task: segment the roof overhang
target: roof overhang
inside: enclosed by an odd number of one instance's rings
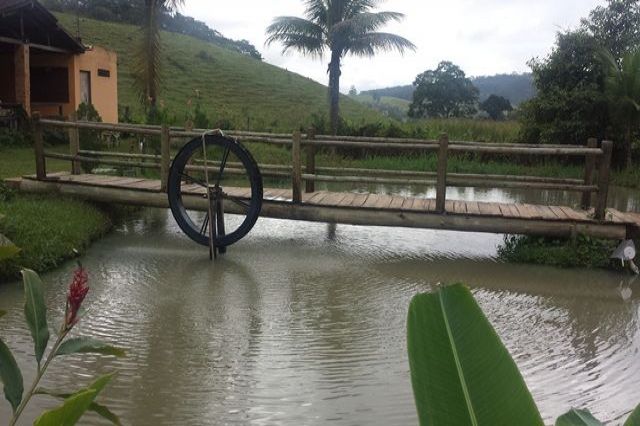
[[[84,46],[64,29],[59,23],[56,17],[43,6],[35,0],[0,0],[0,42],[15,44],[27,44],[35,48],[43,50],[63,53],[81,53],[85,51]]]

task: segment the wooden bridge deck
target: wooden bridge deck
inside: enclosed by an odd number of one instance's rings
[[[579,234],[615,239],[634,238],[640,235],[640,213],[626,213],[613,209],[608,209],[605,221],[593,220],[592,213],[565,206],[544,206],[540,205],[446,200],[446,214],[440,214],[435,211],[435,200],[421,198],[379,194],[368,194],[321,191],[303,194],[301,203],[293,203],[291,189],[265,188],[262,216],[276,218],[362,225],[389,226],[441,229],[474,232],[508,233],[553,236],[573,236]],[[84,174],[55,173],[48,175],[47,180],[38,180],[33,176],[9,179],[8,183],[17,189],[28,192],[45,192],[66,194],[96,201],[120,203],[156,207],[168,207],[166,194],[161,191],[161,181],[139,178]],[[190,185],[185,192],[194,196],[184,201],[189,208],[205,210],[204,189],[196,185]],[[237,197],[249,197],[249,190],[244,188],[225,188],[225,192]],[[227,208],[234,213],[234,203],[228,203]]]

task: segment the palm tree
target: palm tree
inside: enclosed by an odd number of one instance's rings
[[[634,130],[637,130],[640,124],[640,47],[625,54],[619,64],[610,52],[604,50],[601,55],[607,68],[605,84],[605,90],[610,102],[612,117],[617,124],[624,129],[624,164],[626,168],[632,167],[632,141]]]
[[[184,4],[184,0],[145,0],[144,4],[145,10],[145,19],[142,26],[142,38],[137,54],[137,62],[134,70],[137,84],[141,99],[146,106],[155,110],[161,79],[160,71],[161,63],[161,52],[162,50],[160,32],[160,20],[164,12],[173,12],[180,6]]]
[[[415,46],[408,40],[395,34],[376,31],[389,22],[402,20],[405,15],[395,12],[372,12],[374,8],[381,0],[306,0],[305,18],[287,16],[277,17],[267,29],[267,45],[278,41],[284,45],[283,52],[294,49],[313,57],[321,57],[325,50],[330,50],[331,58],[328,66],[329,82],[330,119],[332,131],[336,135],[339,116],[339,85],[341,73],[341,59],[348,54],[365,57],[373,57],[376,52],[396,50],[402,53],[407,49],[415,50]]]

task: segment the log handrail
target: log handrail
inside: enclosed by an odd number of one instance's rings
[[[308,193],[315,191],[315,182],[334,182],[436,185],[436,211],[446,213],[446,187],[476,187],[527,188],[582,192],[581,205],[587,211],[591,206],[591,194],[596,192],[594,217],[600,220],[605,220],[612,152],[612,141],[603,141],[599,149],[596,139],[589,139],[587,146],[571,146],[556,144],[543,145],[485,142],[450,141],[446,134],[442,134],[438,140],[345,136],[317,135],[311,128],[307,132],[275,133],[240,131],[224,132],[244,142],[272,144],[291,147],[291,165],[260,164],[264,176],[291,178],[294,202],[301,203],[303,190]],[[200,129],[188,130],[177,127],[128,124],[119,124],[79,121],[64,121],[41,118],[35,113],[32,118],[31,127],[34,134],[34,147],[36,159],[36,174],[39,179],[46,179],[46,157],[71,161],[71,173],[80,174],[80,162],[86,162],[160,170],[161,189],[166,192],[171,155],[171,147],[179,147],[185,143],[185,139],[200,136],[205,131]],[[584,179],[575,179],[487,174],[457,173],[447,173],[447,160],[451,153],[469,153],[511,155],[560,156],[585,157]],[[438,152],[437,171],[419,171],[328,167],[316,166],[317,147],[338,147],[371,150],[385,149],[389,150],[423,152]],[[89,150],[82,150],[79,141],[79,129],[101,130],[160,137],[160,155],[124,153]],[[70,141],[69,154],[44,151],[44,127],[67,129]],[[306,154],[304,165],[302,158],[303,147]],[[234,174],[241,170],[230,169]]]

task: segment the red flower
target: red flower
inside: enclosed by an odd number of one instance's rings
[[[67,300],[65,318],[65,329],[70,330],[78,321],[78,317],[77,317],[80,307],[84,300],[89,290],[88,284],[88,276],[86,270],[80,266],[75,270],[72,282],[70,285]]]

